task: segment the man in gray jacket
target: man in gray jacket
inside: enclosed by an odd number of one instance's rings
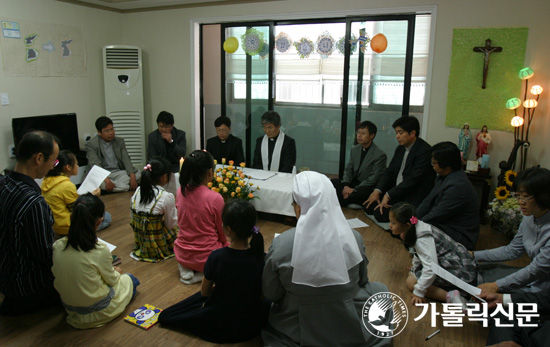
[[[352,147],[350,151],[350,159],[345,169],[342,181],[333,178],[332,182],[336,190],[339,201],[342,206],[353,204],[361,205],[367,199],[371,193],[380,176],[386,168],[387,155],[380,148],[373,143],[377,130],[376,125],[369,121],[364,121],[360,124],[356,134],[358,144]]]
[[[110,192],[119,192],[137,189],[140,174],[132,164],[126,148],[124,139],[115,136],[115,132],[112,120],[104,116],[98,118],[95,123],[98,134],[89,141],[86,145],[88,163],[90,167],[96,165],[110,171],[111,173],[100,186],[101,189]]]

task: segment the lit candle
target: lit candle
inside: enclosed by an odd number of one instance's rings
[[[183,164],[184,160],[184,159],[185,158],[181,157],[179,162],[180,164],[180,170],[181,172],[181,168]]]

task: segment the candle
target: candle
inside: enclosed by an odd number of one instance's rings
[[[180,170],[181,172],[181,168],[183,164],[184,160],[184,159],[182,156],[179,161],[180,165]]]

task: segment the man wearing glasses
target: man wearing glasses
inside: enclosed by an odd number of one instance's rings
[[[373,142],[377,132],[377,128],[375,124],[369,121],[364,121],[360,124],[356,133],[357,145],[353,146],[350,151],[350,159],[344,171],[344,174],[341,182],[337,179],[333,179],[332,182],[335,187],[340,204],[343,206],[354,204],[361,208],[361,204],[370,196],[376,183],[386,168],[387,155],[377,146]]]
[[[294,139],[284,133],[281,129],[281,117],[276,111],[267,111],[262,116],[261,121],[265,135],[258,138],[256,142],[256,146],[254,151],[253,168],[262,169],[268,171],[291,173],[293,168],[296,164],[296,144]]]
[[[233,161],[238,165],[245,160],[241,139],[232,135],[231,132],[231,119],[225,116],[220,116],[215,120],[214,125],[216,130],[217,136],[211,138],[207,140],[206,149],[214,158],[220,164],[225,157],[226,162]]]
[[[54,239],[52,211],[41,194],[40,188],[34,180],[43,176],[56,165],[59,149],[58,143],[53,135],[42,131],[34,131],[24,135],[17,147],[15,168],[5,176],[0,176],[0,291],[6,296],[0,308],[0,315],[17,315],[31,312],[59,303],[59,296],[53,287],[52,260],[52,246]]]
[[[115,136],[115,131],[112,120],[108,117],[102,116],[97,119],[95,123],[98,134],[86,143],[87,157],[90,167],[96,165],[111,172],[111,173],[100,186],[101,189],[110,192],[120,192],[137,189],[140,173],[133,166],[127,151],[124,139]]]

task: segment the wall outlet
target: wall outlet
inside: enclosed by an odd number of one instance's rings
[[[9,145],[8,150],[8,154],[10,158],[14,158],[16,157],[15,152],[15,146],[13,145]]]

